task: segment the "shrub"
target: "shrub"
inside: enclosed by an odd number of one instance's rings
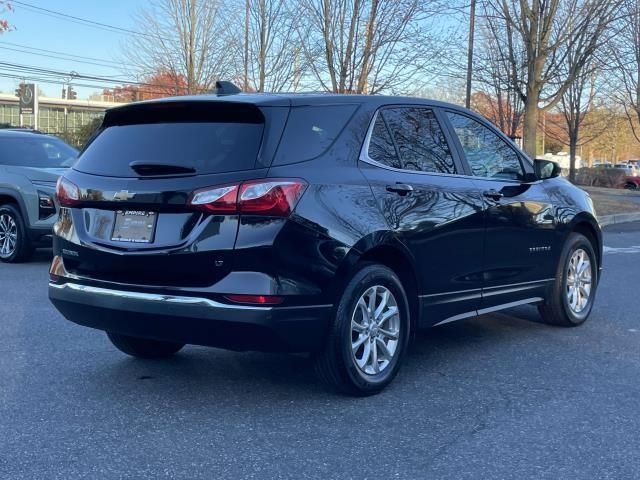
[[[624,182],[626,175],[624,171],[612,168],[581,168],[576,173],[575,183],[579,185],[615,188],[620,187]]]

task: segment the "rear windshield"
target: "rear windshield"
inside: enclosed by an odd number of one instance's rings
[[[0,165],[23,166],[41,168],[52,168],[71,167],[77,158],[78,152],[76,149],[57,139],[52,137],[27,134],[11,137],[7,136],[0,137]]]
[[[74,168],[82,172],[105,176],[134,177],[139,176],[130,167],[131,162],[163,165],[177,165],[192,168],[198,174],[210,174],[245,170],[254,168],[261,142],[264,125],[255,123],[229,123],[217,122],[213,123],[199,122],[195,123],[180,122],[170,123],[131,124],[110,126],[101,132],[89,145],[83,153]]]

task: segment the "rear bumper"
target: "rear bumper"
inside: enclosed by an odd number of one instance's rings
[[[49,299],[65,318],[78,324],[106,331],[145,338],[239,350],[305,352],[318,350],[323,345],[329,322],[332,305],[317,305],[286,307],[250,306],[224,304],[207,298],[146,293],[96,287],[69,282],[61,284],[49,283]]]

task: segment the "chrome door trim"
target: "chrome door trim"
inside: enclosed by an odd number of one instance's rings
[[[453,316],[434,324],[433,327],[439,326],[467,318],[474,317],[518,306],[540,302],[544,300],[542,297],[531,297],[523,300],[511,302],[487,308],[472,311]]]

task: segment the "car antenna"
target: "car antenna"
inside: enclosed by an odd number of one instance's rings
[[[242,93],[242,90],[230,81],[216,81],[215,87],[215,95],[232,95]]]

